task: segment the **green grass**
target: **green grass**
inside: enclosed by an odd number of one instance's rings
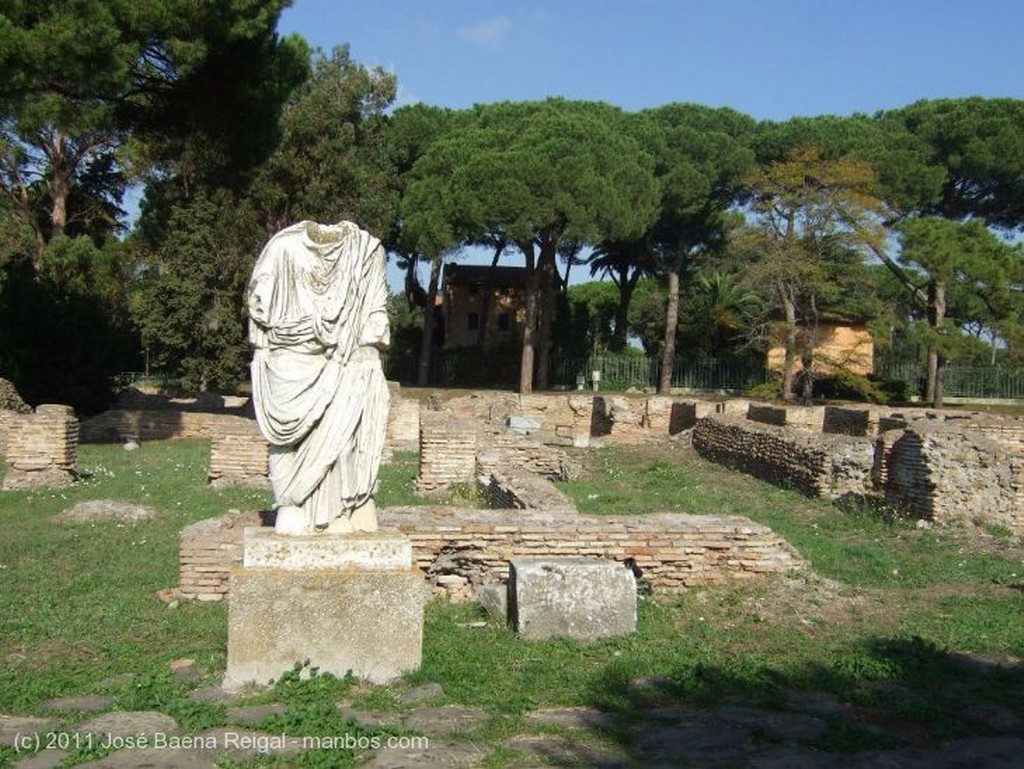
[[[301,734],[356,732],[357,727],[341,721],[332,704],[341,698],[366,709],[403,710],[398,694],[407,686],[432,680],[444,686],[444,702],[483,707],[491,719],[469,737],[492,750],[489,766],[502,766],[516,756],[499,742],[525,729],[524,713],[545,705],[595,706],[615,715],[615,726],[592,739],[628,744],[629,729],[658,705],[687,702],[704,708],[731,701],[779,707],[795,692],[826,692],[844,701],[920,725],[938,739],[959,736],[971,730],[954,715],[975,703],[1024,711],[1024,675],[1018,670],[977,675],[953,665],[945,652],[960,650],[1024,656],[1024,599],[1018,589],[1024,570],[1021,542],[1000,532],[981,540],[953,531],[923,530],[864,506],[841,509],[706,463],[684,447],[665,446],[607,448],[585,453],[586,477],[563,486],[585,514],[638,514],[660,511],[743,515],[769,525],[789,540],[814,567],[814,574],[725,583],[641,600],[637,634],[587,645],[561,640],[527,643],[499,623],[485,622],[477,605],[427,605],[422,668],[394,685],[373,687],[321,676],[304,682],[290,676],[253,700],[285,702],[288,712],[266,720],[265,729]],[[198,442],[153,442],[130,454],[118,446],[81,445],[79,465],[86,479],[67,490],[0,493],[0,660],[0,713],[38,714],[45,699],[107,690],[119,709],[159,709],[174,716],[188,733],[225,722],[224,706],[193,703],[186,695],[195,685],[219,683],[225,667],[226,609],[222,604],[188,604],[169,609],[154,593],[177,584],[178,532],[195,521],[237,509],[261,509],[271,502],[267,492],[209,489],[205,480],[209,448]],[[58,514],[84,499],[122,499],[150,504],[165,513],[156,519],[131,525],[63,523]],[[417,456],[403,453],[381,471],[380,506],[424,503],[411,490]],[[837,720],[816,745],[825,750],[848,751],[870,746],[873,733]],[[180,657],[194,658],[206,673],[202,682],[174,682],[167,664]],[[287,765],[351,766],[358,752],[318,752]],[[14,755],[0,747],[0,767]]]

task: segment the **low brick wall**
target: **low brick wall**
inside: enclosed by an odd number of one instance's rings
[[[79,423],[71,407],[57,404],[42,404],[31,414],[19,415],[7,423],[6,460],[9,466],[3,482],[3,488],[25,490],[69,485],[77,479],[77,447],[79,439]]]
[[[405,507],[382,509],[379,513],[380,526],[398,529],[412,540],[414,562],[427,578],[442,584],[446,575],[458,575],[476,584],[507,579],[510,559],[522,557],[584,556],[606,558],[635,565],[655,589],[669,589],[704,584],[731,578],[801,570],[807,565],[792,547],[770,529],[739,516],[704,517],[669,513],[635,516],[587,516],[548,514],[532,511]],[[258,513],[232,514],[194,524],[181,532],[181,595],[201,600],[221,600],[226,593],[230,566],[242,560],[242,533],[245,525],[261,525]]]
[[[155,410],[111,410],[82,421],[81,440],[85,443],[123,442],[131,437],[140,440],[185,439],[210,439],[215,435],[229,431],[240,422],[252,422],[249,418],[235,414],[178,410],[168,408]]]
[[[241,420],[224,425],[222,431],[216,431],[211,438],[210,462],[208,473],[208,480],[211,486],[219,487],[235,486],[249,488],[270,488],[268,463],[269,453],[269,445],[262,435],[258,425],[254,420]]]
[[[223,516],[200,521],[181,530],[179,537],[179,592],[183,598],[205,601],[220,601],[227,595],[231,568],[242,563],[243,533],[245,526],[261,526],[260,513],[232,511]]]
[[[850,494],[864,494],[871,491],[874,453],[872,441],[837,435],[824,435],[755,423],[740,418],[716,415],[699,420],[693,431],[692,446],[702,457],[748,473],[774,484],[795,489],[809,496],[837,498]]]
[[[10,410],[0,409],[0,459],[6,458],[7,454],[7,445],[12,423],[26,415]]]
[[[419,445],[420,450],[419,473],[415,481],[415,487],[418,491],[427,492],[439,491],[457,484],[472,484],[476,482],[477,426],[469,420],[444,412],[425,411],[421,413]]]
[[[880,477],[887,504],[909,510],[914,516],[941,524],[961,525],[982,522],[999,525],[1019,536],[1024,536],[1024,444],[1005,443],[980,432],[965,431],[948,423],[918,423],[901,431],[892,431],[883,435],[878,442]]]

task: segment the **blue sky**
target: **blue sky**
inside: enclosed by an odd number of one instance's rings
[[[458,108],[504,100],[534,100],[552,96],[608,102],[632,111],[678,101],[731,107],[760,120],[784,120],[793,116],[842,115],[902,107],[919,99],[972,96],[1024,98],[1024,0],[297,0],[281,14],[280,33],[298,33],[323,50],[348,42],[353,59],[367,66],[378,66],[398,75],[399,105],[416,102]],[[459,261],[489,261],[490,254],[462,253]],[[397,291],[401,278],[390,266],[389,281]],[[503,264],[523,263],[515,253],[507,255]],[[575,278],[587,279],[587,271],[577,268]]]
[[[504,0],[297,0],[281,15],[280,32],[296,32],[325,50],[347,42],[356,61],[396,73],[400,90],[399,103],[421,102],[457,108],[501,100],[532,100],[551,96],[606,101],[631,111],[677,101],[731,107],[759,119],[866,112],[903,106],[919,99],[975,95],[1024,98],[1024,3],[1019,0]]]

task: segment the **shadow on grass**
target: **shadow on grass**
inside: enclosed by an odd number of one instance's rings
[[[600,732],[620,745],[629,765],[659,764],[686,766],[745,765],[753,756],[800,762],[817,753],[827,766],[829,756],[870,750],[935,749],[952,740],[987,737],[1020,739],[1024,722],[1024,666],[1012,658],[1000,659],[989,655],[949,654],[918,637],[904,638],[872,638],[836,658],[832,664],[809,664],[799,669],[783,671],[738,660],[736,666],[697,665],[676,667],[659,676],[634,676],[627,666],[606,668],[590,684],[590,706],[604,713],[610,726]]]

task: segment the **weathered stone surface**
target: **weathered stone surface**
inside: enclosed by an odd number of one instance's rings
[[[58,750],[43,750],[33,755],[21,759],[13,764],[14,769],[52,769],[61,765],[66,757],[69,755],[67,751],[56,749]]]
[[[508,622],[508,584],[499,582],[482,584],[477,587],[476,594],[477,599],[489,616],[503,623]]]
[[[524,754],[531,759],[543,762],[543,766],[584,766],[593,769],[625,769],[633,765],[629,754],[620,747],[595,745],[592,740],[585,741],[571,735],[531,735],[523,734],[512,737],[504,743],[506,747]]]
[[[236,510],[215,518],[202,520],[182,529],[179,536],[179,590],[183,598],[203,600],[221,600],[227,595],[231,568],[241,564],[243,555],[243,538],[246,527],[260,525],[260,514],[251,512],[243,513]]]
[[[56,720],[46,718],[28,717],[0,714],[0,745],[14,746],[19,735],[41,734],[57,726]]]
[[[349,672],[374,683],[386,683],[420,666],[425,589],[420,574],[411,568],[347,568],[333,569],[249,568],[237,567],[232,571],[229,604],[228,656],[224,688],[232,691],[251,681],[262,685],[293,668],[295,663],[307,660],[320,670],[342,677]]]
[[[386,747],[377,752],[373,758],[361,765],[362,769],[442,769],[475,766],[486,757],[486,750],[470,742],[431,739],[421,744],[412,739],[410,747]]]
[[[430,682],[410,688],[399,695],[399,700],[404,703],[410,703],[423,702],[428,700],[441,698],[445,696],[444,688],[435,682]]]
[[[57,517],[62,521],[80,523],[88,523],[107,520],[112,520],[124,523],[135,523],[141,521],[150,520],[160,516],[161,512],[154,508],[143,505],[117,500],[90,500],[77,503]]]
[[[506,425],[509,430],[523,435],[527,435],[540,429],[541,427],[541,419],[535,416],[525,415],[509,415],[506,420]]]
[[[42,703],[42,709],[49,711],[66,711],[89,712],[101,711],[109,709],[117,699],[113,696],[101,695],[80,695],[52,699]]]
[[[583,641],[587,641],[634,632],[636,627],[636,582],[632,571],[615,562],[598,559],[568,557],[543,559],[512,559],[510,566],[509,595],[509,616],[512,627],[525,638],[536,639],[564,636]]]
[[[617,720],[612,714],[588,707],[551,707],[536,710],[526,714],[525,719],[526,723],[573,729],[604,730],[612,727]]]
[[[412,549],[409,539],[393,530],[381,530],[374,532],[356,532],[349,534],[334,534],[326,531],[310,537],[295,537],[279,535],[270,527],[247,527],[244,532],[243,567],[251,569],[281,569],[303,571],[327,569],[369,568],[374,570],[408,568],[412,563]]]
[[[481,708],[452,705],[439,707],[418,707],[404,715],[402,721],[406,726],[430,736],[469,732],[485,724],[489,718],[487,711]]]
[[[115,711],[96,716],[77,726],[76,731],[80,734],[112,735],[116,737],[125,737],[137,735],[169,735],[178,733],[178,724],[172,717],[156,711]]]

